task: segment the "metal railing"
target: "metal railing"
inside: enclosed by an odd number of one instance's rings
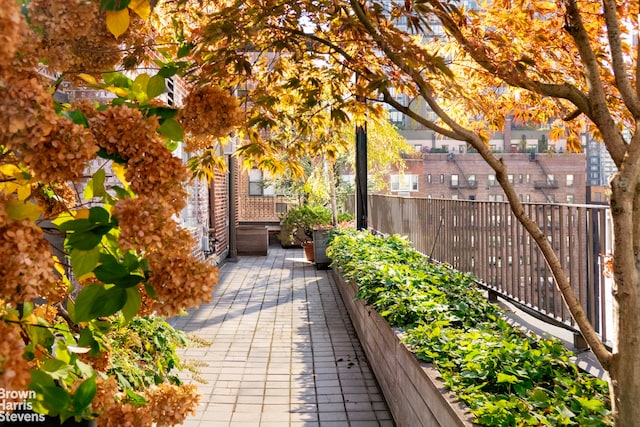
[[[450,264],[456,270],[474,274],[486,288],[555,323],[576,331],[575,326],[540,250],[512,213],[508,203],[476,201],[414,198],[374,195],[369,197],[369,227],[382,233],[405,235],[418,250],[438,261]],[[611,231],[607,206],[528,203],[524,205],[528,215],[537,222],[556,251],[574,289],[592,323],[605,343],[612,342],[611,331],[610,282],[604,275],[604,257],[611,252]]]

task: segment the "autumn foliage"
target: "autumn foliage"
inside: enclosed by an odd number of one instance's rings
[[[195,385],[183,385],[168,371],[178,365],[171,358],[175,348],[167,345],[157,364],[167,363],[167,370],[137,384],[123,380],[111,356],[113,330],[127,331],[130,320],[147,316],[173,316],[209,300],[217,280],[218,269],[197,259],[192,253],[195,238],[175,220],[185,206],[190,172],[172,150],[186,139],[192,152],[231,132],[243,119],[237,100],[226,90],[213,84],[203,87],[194,83],[183,111],[160,100],[168,79],[184,74],[169,52],[154,49],[160,32],[154,28],[149,1],[34,0],[25,2],[7,0],[0,9],[0,331],[0,389],[13,390],[35,389],[38,396],[31,406],[38,412],[65,418],[97,418],[101,426],[179,425],[200,400]],[[111,103],[103,105],[86,100],[69,104],[60,103],[52,96],[62,82],[113,92]]]

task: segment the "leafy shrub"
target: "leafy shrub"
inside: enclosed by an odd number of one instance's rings
[[[430,262],[426,257],[413,249],[407,240],[398,236],[378,237],[366,232],[341,230],[333,234],[328,253],[345,278],[358,286],[357,297],[376,309],[393,326],[403,328],[405,344],[421,359],[432,363],[438,370],[446,386],[468,405],[478,424],[493,426],[549,425],[604,426],[612,424],[607,383],[582,372],[571,361],[572,354],[558,340],[544,339],[527,334],[503,320],[501,308],[489,302],[475,285],[473,277]]]
[[[326,225],[330,225],[332,221],[332,214],[330,210],[324,206],[304,204],[296,208],[293,208],[284,214],[281,220],[283,228],[288,231],[290,240],[294,241],[299,240],[301,234],[305,237],[307,241],[311,241],[314,227]],[[295,242],[299,244],[304,242]]]

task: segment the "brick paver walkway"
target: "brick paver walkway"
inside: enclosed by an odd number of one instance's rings
[[[306,427],[323,426],[394,426],[392,418],[371,371],[335,285],[328,271],[315,269],[314,265],[305,261],[302,249],[285,249],[271,245],[268,257],[240,257],[238,263],[226,263],[220,270],[220,280],[211,303],[171,322],[178,328],[211,341],[212,346],[186,349],[185,358],[208,363],[201,370],[201,376],[208,382],[198,385],[202,395],[197,414],[182,425],[207,427],[228,426],[302,426]]]

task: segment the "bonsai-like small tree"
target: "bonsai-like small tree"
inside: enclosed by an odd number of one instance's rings
[[[313,232],[314,228],[321,226],[327,226],[332,224],[332,215],[331,210],[326,207],[319,205],[304,204],[296,208],[291,209],[282,216],[281,221],[283,233],[281,235],[281,240],[286,239],[282,244],[303,244],[312,240]]]

